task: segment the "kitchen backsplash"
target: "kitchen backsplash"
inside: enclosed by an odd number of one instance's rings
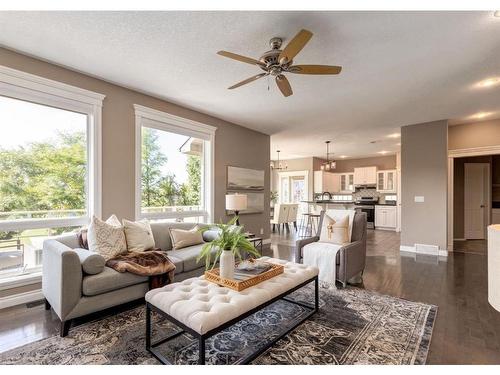
[[[362,197],[378,197],[379,201],[379,203],[385,203],[385,197],[388,196],[394,196],[394,194],[387,194],[381,193],[374,189],[361,189],[359,190],[358,190],[352,194],[354,200],[356,200]]]
[[[351,194],[342,194],[334,193],[335,197],[343,196],[347,198],[351,198],[347,200],[351,200],[355,201],[362,197],[378,197],[379,201],[379,203],[385,203],[385,198],[386,196],[393,197],[396,195],[394,194],[386,194],[378,192],[376,189],[368,189],[364,188],[356,191]],[[320,200],[321,198],[321,194],[316,194],[319,198]]]

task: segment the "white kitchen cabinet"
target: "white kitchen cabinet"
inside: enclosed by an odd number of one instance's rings
[[[324,171],[314,171],[314,193],[321,193],[325,192],[336,193],[340,191],[340,175]]]
[[[377,172],[377,191],[383,193],[397,193],[397,184],[396,182],[397,178],[396,170],[383,170]]]
[[[397,210],[396,206],[392,206],[376,205],[375,208],[375,229],[380,229],[395,230],[397,225]]]
[[[362,167],[360,168],[355,168],[354,171],[354,175],[353,179],[354,181],[354,185],[376,185],[377,183],[377,168],[375,167]]]
[[[341,173],[340,175],[339,173],[340,184],[340,188],[339,192],[342,193],[351,193],[355,191],[354,182],[354,173]]]

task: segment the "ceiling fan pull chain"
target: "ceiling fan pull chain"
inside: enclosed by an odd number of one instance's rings
[[[267,79],[267,86],[269,92],[270,90],[270,80],[269,82],[270,79],[268,74]]]

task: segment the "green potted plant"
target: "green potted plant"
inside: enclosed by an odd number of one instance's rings
[[[203,227],[199,231],[204,232],[215,227],[219,231],[217,238],[203,245],[202,250],[197,258],[197,262],[204,258],[206,269],[214,266],[219,260],[220,276],[224,278],[234,278],[235,258],[242,259],[241,252],[244,251],[254,256],[259,257],[260,255],[256,249],[244,234],[243,227],[234,225],[238,218],[237,215],[226,224],[222,223]],[[214,259],[212,263],[212,255],[214,255]],[[212,254],[214,249],[217,250]]]
[[[278,200],[278,192],[276,191],[271,191],[270,194],[271,207],[274,207]]]

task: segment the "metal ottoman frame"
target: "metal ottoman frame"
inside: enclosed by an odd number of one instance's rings
[[[273,303],[281,299],[286,301],[306,308],[310,310],[305,316],[296,321],[289,327],[256,351],[239,360],[236,364],[247,364],[264,352],[274,344],[314,314],[319,310],[319,293],[318,276],[314,277],[260,305],[220,326],[209,331],[204,334],[201,334],[193,330],[150,303],[146,302],[146,349],[163,364],[172,365],[160,352],[156,347],[175,338],[185,333],[187,333],[198,340],[199,346],[199,353],[198,364],[205,365],[205,341],[209,338],[260,310]],[[152,333],[151,310],[162,316],[180,328],[182,329],[170,335],[155,342],[152,342]],[[315,299],[314,306],[304,303],[285,298],[288,295],[314,281],[315,285]]]

